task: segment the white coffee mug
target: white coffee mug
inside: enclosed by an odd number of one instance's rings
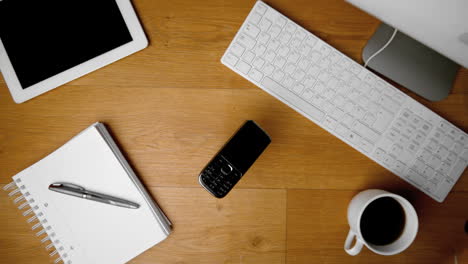
[[[414,207],[404,198],[398,195],[383,190],[371,189],[359,193],[352,199],[348,208],[348,222],[350,226],[350,230],[346,239],[344,246],[345,251],[350,255],[357,255],[362,249],[363,245],[365,245],[372,251],[378,254],[385,255],[392,255],[397,254],[408,248],[415,239],[418,229],[418,218]],[[401,236],[395,241],[386,245],[376,245],[366,242],[363,238],[360,228],[361,216],[368,205],[375,200],[383,197],[390,197],[396,200],[402,206],[405,216],[405,223]],[[351,247],[353,240],[356,240],[355,245]]]

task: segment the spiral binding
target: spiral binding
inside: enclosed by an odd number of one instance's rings
[[[36,237],[40,237],[44,235],[41,239],[42,244],[48,243],[45,247],[48,252],[50,257],[55,257],[54,264],[59,263],[72,264],[72,261],[68,259],[68,253],[58,254],[65,250],[63,246],[60,246],[60,240],[57,239],[53,240],[56,235],[52,228],[49,224],[43,213],[39,211],[39,206],[36,205],[34,200],[26,189],[25,185],[21,184],[21,179],[16,179],[16,180],[4,186],[3,190],[9,192],[8,196],[13,198],[13,204],[19,204],[18,209],[23,211],[23,216],[29,216],[27,223],[33,224],[32,229],[33,231],[40,230],[36,232]]]

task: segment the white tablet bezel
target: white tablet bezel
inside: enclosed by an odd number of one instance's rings
[[[140,50],[148,46],[148,41],[143,30],[131,3],[130,0],[115,0],[124,19],[128,29],[132,37],[132,41],[112,50],[62,72],[24,89],[21,85],[9,58],[0,37],[0,69],[7,85],[13,98],[16,103],[21,103],[46,92],[89,73],[116,61]]]

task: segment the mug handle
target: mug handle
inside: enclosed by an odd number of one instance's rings
[[[363,244],[357,237],[355,233],[351,230],[350,230],[347,236],[344,246],[344,250],[350,255],[354,256],[360,253],[361,249],[362,251]],[[356,240],[355,244],[351,249],[351,247],[353,240]]]

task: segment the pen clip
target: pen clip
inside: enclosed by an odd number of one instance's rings
[[[86,191],[84,190],[86,189],[78,185],[64,182],[58,182],[50,184],[49,189],[52,188],[68,187],[69,188],[78,190],[82,191]]]

